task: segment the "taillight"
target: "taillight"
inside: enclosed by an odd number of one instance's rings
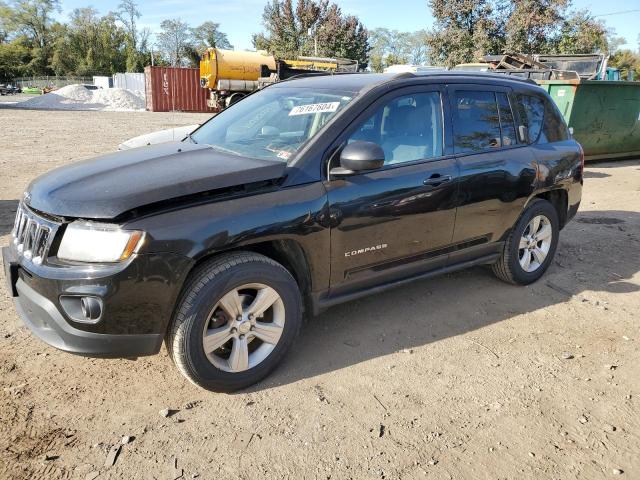
[[[580,153],[580,169],[581,175],[584,171],[585,163],[585,156],[584,151],[581,145],[579,143],[578,145]]]

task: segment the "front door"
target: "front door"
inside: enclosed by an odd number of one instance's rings
[[[364,112],[339,141],[344,145],[352,141],[363,140],[377,143],[385,151],[385,165],[378,170],[337,178],[330,178],[326,183],[332,221],[331,240],[331,294],[346,293],[444,265],[447,257],[446,249],[451,243],[454,229],[458,171],[455,159],[445,151],[444,140],[442,92],[435,88],[425,87],[414,87],[389,94],[378,101]],[[333,158],[331,166],[337,166],[339,159]]]

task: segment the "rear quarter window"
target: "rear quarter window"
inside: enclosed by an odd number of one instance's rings
[[[568,132],[565,124],[558,111],[550,100],[535,96],[519,94],[516,98],[521,122],[528,128],[529,140],[530,143],[549,143],[562,141],[568,139]]]

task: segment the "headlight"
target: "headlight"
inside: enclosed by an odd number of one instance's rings
[[[68,224],[58,250],[58,259],[85,262],[116,262],[125,260],[138,250],[142,243],[144,232],[123,230],[113,225],[106,225],[89,222],[78,221]]]

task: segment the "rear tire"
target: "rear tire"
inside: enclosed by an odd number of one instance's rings
[[[166,339],[166,345],[175,364],[182,374],[193,383],[207,390],[229,392],[247,387],[263,379],[278,365],[297,337],[302,322],[301,296],[295,279],[282,265],[265,256],[251,252],[235,252],[220,256],[204,264],[193,273],[185,286]]]
[[[233,105],[244,98],[247,94],[239,93],[234,93],[226,99],[226,106],[227,108]]]
[[[559,235],[559,221],[557,211],[551,203],[543,199],[534,199],[525,210],[507,238],[500,258],[492,267],[494,273],[499,279],[512,284],[525,285],[535,282],[545,273],[553,259],[557,246]]]

